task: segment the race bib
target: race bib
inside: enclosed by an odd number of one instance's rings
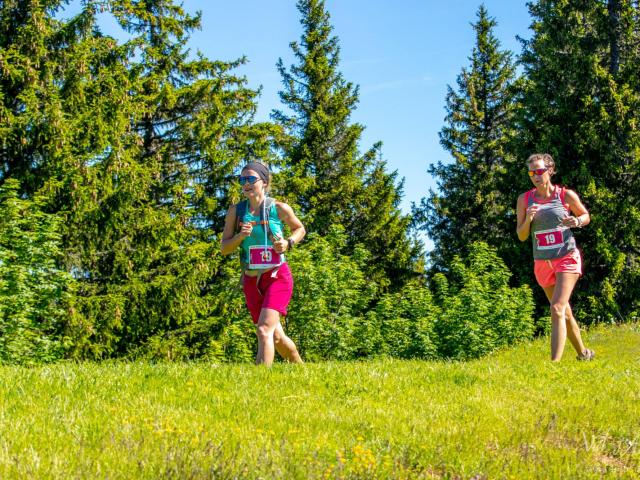
[[[281,255],[271,246],[264,246],[254,245],[249,248],[249,255],[250,259],[249,266],[250,269],[266,269],[280,266],[282,263]]]
[[[558,228],[554,229],[544,230],[534,232],[534,236],[536,240],[537,244],[537,249],[541,250],[550,249],[556,249],[563,245],[564,242],[563,237],[564,228]]]

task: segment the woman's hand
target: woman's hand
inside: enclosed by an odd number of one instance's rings
[[[280,219],[289,227],[291,234],[288,239],[280,238],[272,239],[275,248],[278,253],[281,253],[289,249],[289,239],[295,245],[301,242],[305,235],[306,231],[302,223],[297,217],[290,206],[282,202],[276,202],[276,208]]]
[[[278,238],[273,237],[272,240],[273,246],[277,253],[281,254],[288,250],[289,245],[287,240],[283,238],[282,237]]]
[[[243,238],[243,239],[248,237],[251,235],[253,228],[253,224],[250,222],[245,222],[240,224],[241,228],[239,232],[238,231],[239,236]]]
[[[563,218],[561,224],[565,227],[572,228],[576,228],[581,227],[582,223],[581,222],[577,217],[573,216],[568,216],[564,218]]]
[[[590,215],[586,208],[581,201],[578,195],[574,191],[567,189],[565,195],[565,199],[569,208],[570,212],[573,216],[568,215],[563,219],[562,224],[567,227],[572,228],[580,228],[590,224]]]
[[[533,204],[527,208],[525,214],[526,218],[529,223],[533,220],[536,214],[539,207],[537,204]]]

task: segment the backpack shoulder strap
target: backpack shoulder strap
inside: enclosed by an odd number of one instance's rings
[[[272,206],[276,205],[275,204],[275,200],[270,197],[265,197],[264,203],[264,207],[260,209],[260,219],[261,223],[267,231],[267,235],[271,236],[272,233],[270,227],[269,221],[271,213]],[[264,217],[266,213],[266,218]]]
[[[240,230],[240,226],[241,220],[245,216],[247,209],[247,200],[245,199],[236,204],[236,230],[238,231]]]
[[[275,203],[275,199],[270,197],[265,197],[265,200],[264,211],[266,211],[267,218],[262,218],[263,212],[262,208],[260,212],[261,216],[261,220],[268,220],[271,213],[271,209],[272,207]]]
[[[259,211],[260,224],[266,226],[269,235],[271,234],[269,226],[269,219],[271,214],[271,210],[275,205],[275,199],[269,197],[265,197],[264,204],[260,206]],[[248,202],[246,199],[239,202],[236,206],[236,230],[240,230],[241,219],[243,219],[248,209]],[[266,212],[266,218],[264,217]],[[257,223],[256,221],[251,223]]]

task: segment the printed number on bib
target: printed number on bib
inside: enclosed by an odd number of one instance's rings
[[[249,248],[250,261],[249,266],[250,269],[265,269],[280,266],[282,263],[281,255],[271,246],[260,246],[254,245]]]
[[[536,240],[537,244],[537,248],[540,250],[551,249],[556,249],[560,247],[564,243],[563,234],[563,228],[544,230],[534,232],[534,236]]]

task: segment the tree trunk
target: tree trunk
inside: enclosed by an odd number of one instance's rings
[[[616,76],[619,70],[620,56],[620,27],[621,5],[621,0],[608,0],[608,6],[610,29],[609,35],[610,37],[610,73],[614,76]]]

